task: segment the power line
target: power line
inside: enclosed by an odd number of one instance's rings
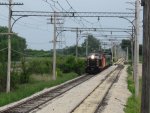
[[[67,4],[70,6],[70,10],[71,9],[76,12],[77,12],[72,6],[69,2],[70,1],[66,0]],[[90,22],[83,18],[80,18],[83,20],[88,23],[92,24],[94,23]]]
[[[55,12],[56,13],[56,17],[75,17],[73,18],[78,17],[99,17],[97,18],[102,17],[113,17],[124,18],[122,17],[127,18],[131,18],[133,17],[133,13],[121,12]],[[55,14],[54,13],[54,12],[39,11],[13,11],[12,14],[13,12],[13,16],[32,16],[30,17],[37,16],[42,16],[49,17]],[[84,26],[85,26],[83,23],[81,24]]]
[[[74,18],[74,22],[75,20],[75,19],[79,22],[78,23],[82,25],[82,26],[86,26],[85,25],[83,22],[81,23],[80,23],[81,21],[82,20],[78,20],[76,19],[78,18]],[[66,12],[71,12],[66,10],[60,5],[60,4],[57,0],[58,5],[62,8],[62,10]],[[70,5],[70,9],[69,10],[73,9],[75,12],[76,12],[70,4],[69,7]]]
[[[58,11],[60,10],[55,6],[56,1],[55,3],[55,1],[51,0],[54,4],[54,5],[53,5],[46,0],[41,0],[47,3],[48,5],[49,3],[49,5],[54,12],[56,8]],[[55,9],[54,10],[54,8],[55,8]]]
[[[64,9],[63,6],[58,1],[50,0],[53,1],[53,3],[58,4],[58,5],[62,9],[63,12],[71,12]],[[73,21],[76,22],[77,24],[79,24],[85,27],[86,27],[85,24],[83,22],[81,22],[82,20],[77,20],[77,18],[75,18],[76,20]],[[69,6],[71,7],[69,10],[72,9],[73,11],[77,12],[73,9],[73,7],[69,4]],[[85,19],[84,19],[87,23],[91,23]],[[55,5],[54,6],[56,7]],[[81,18],[81,17],[80,17]],[[72,18],[71,18],[72,19]],[[76,20],[77,20],[77,21]],[[78,21],[78,22],[77,22]]]
[[[79,33],[80,32],[87,31],[91,31],[95,32],[99,31],[97,32],[101,31],[106,32],[132,32],[132,29],[118,28],[89,28],[75,27],[63,27],[63,31],[70,31],[74,32],[72,31],[76,32],[78,28]],[[62,28],[61,27],[57,27],[57,31],[62,31]]]
[[[69,5],[72,10],[73,8],[69,2],[67,1],[69,0],[66,0],[67,4]]]
[[[17,53],[23,55],[27,55],[23,53],[13,49],[10,49],[13,51]]]
[[[7,3],[0,3],[0,5],[10,6],[8,7],[9,9],[9,14],[8,19],[9,17],[8,22],[8,27],[9,25],[8,30],[8,57],[7,72],[7,79],[6,88],[6,92],[9,93],[10,91],[10,87],[11,83],[10,85],[11,73],[11,37],[10,33],[12,32],[11,29],[12,31],[11,25],[12,11],[12,6],[15,5],[23,5],[23,3],[13,3],[12,0],[8,0],[10,1]]]

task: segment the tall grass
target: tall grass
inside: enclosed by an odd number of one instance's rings
[[[44,88],[48,88],[62,83],[69,80],[74,78],[78,76],[76,73],[68,73],[70,74],[66,74],[61,77],[58,77],[56,81],[51,81],[53,80],[44,82],[43,81],[39,82],[41,81],[33,81],[27,84],[25,84],[19,85],[17,89],[16,90],[9,93],[8,94],[4,93],[0,93],[0,106],[2,106],[8,104],[12,102],[14,102],[29,96],[44,89]]]
[[[51,87],[59,84],[76,77],[84,73],[85,65],[85,60],[83,59],[77,59],[73,56],[69,56],[65,57],[63,56],[59,56],[57,59],[57,70],[56,68],[57,75],[57,79],[56,81],[52,81],[50,77],[46,75],[51,75],[52,71],[52,59],[46,58],[31,58],[29,61],[29,58],[26,62],[25,58],[21,58],[23,59],[15,65],[12,67],[17,68],[15,72],[15,68],[11,74],[11,92],[8,94],[7,94],[1,91],[5,91],[5,86],[6,80],[1,79],[1,75],[4,73],[1,74],[3,68],[0,68],[0,106],[2,106],[15,101],[19,100],[37,92],[47,87]],[[4,85],[2,87],[2,80]],[[1,65],[0,63],[0,67],[2,67]],[[2,77],[5,78],[7,77]]]
[[[140,89],[140,93],[138,97],[135,96],[135,87],[134,83],[133,76],[132,77],[133,70],[131,66],[130,65],[127,69],[128,75],[128,81],[127,79],[128,84],[128,88],[131,93],[132,93],[131,97],[128,98],[127,104],[125,110],[124,108],[125,113],[140,113],[141,101],[141,87]],[[140,81],[140,88],[141,86],[141,79]]]

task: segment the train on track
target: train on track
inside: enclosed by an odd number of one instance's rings
[[[86,70],[85,68],[86,73],[93,74],[99,73],[99,72],[108,67],[111,65],[112,65],[112,55],[109,51],[109,53],[103,52],[94,52],[96,53],[91,53],[87,56],[86,63]]]

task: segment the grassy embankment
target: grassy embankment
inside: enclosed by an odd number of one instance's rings
[[[12,102],[17,101],[24,98],[29,96],[35,93],[44,89],[44,88],[48,88],[54,86],[55,86],[69,80],[74,78],[78,76],[76,73],[68,73],[70,74],[66,74],[61,77],[57,77],[57,80],[55,81],[49,80],[45,80],[33,79],[34,77],[31,79],[30,83],[17,86],[17,89],[16,90],[9,93],[8,94],[4,93],[0,93],[0,106],[2,106]],[[48,78],[50,77],[46,77],[44,78]]]
[[[129,97],[127,103],[126,107],[124,111],[126,112],[124,113],[140,113],[141,101],[141,77],[140,80],[140,92],[138,97],[135,96],[135,87],[132,74],[133,72],[133,70],[131,66],[130,65],[127,69],[128,75],[128,81],[127,79],[128,84],[128,88],[131,93],[132,93],[131,97]]]

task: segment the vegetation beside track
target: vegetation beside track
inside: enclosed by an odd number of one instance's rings
[[[135,87],[133,77],[133,70],[131,64],[127,69],[128,75],[128,79],[127,80],[128,84],[128,88],[129,90],[132,94],[128,99],[127,104],[125,110],[124,108],[125,113],[140,113],[141,101],[141,78],[140,81],[140,92],[138,97],[135,96]]]
[[[66,81],[70,80],[78,76],[76,73],[67,73],[69,74],[64,74],[60,77],[59,78],[58,76],[56,81],[51,80],[49,81],[39,81],[31,80],[29,83],[20,85],[17,86],[17,89],[14,90],[7,94],[5,93],[0,93],[0,106],[2,106],[8,104],[12,102],[14,102],[29,96],[44,89],[45,88],[47,88],[58,85],[65,82]]]
[[[15,62],[15,60],[12,64],[11,79],[11,92],[9,93],[5,93],[6,85],[6,78],[7,66],[6,62],[2,63],[0,61],[0,106],[2,106],[18,100],[22,99],[31,95],[44,89],[44,88],[48,88],[65,82],[69,80],[77,77],[83,74],[84,73],[85,65],[85,59],[81,58],[76,59],[76,57],[74,56],[66,56],[60,55],[62,56],[57,56],[57,61],[56,78],[57,78],[54,82],[52,79],[52,58],[42,57],[30,57],[30,59],[23,57],[22,58],[20,61]]]

